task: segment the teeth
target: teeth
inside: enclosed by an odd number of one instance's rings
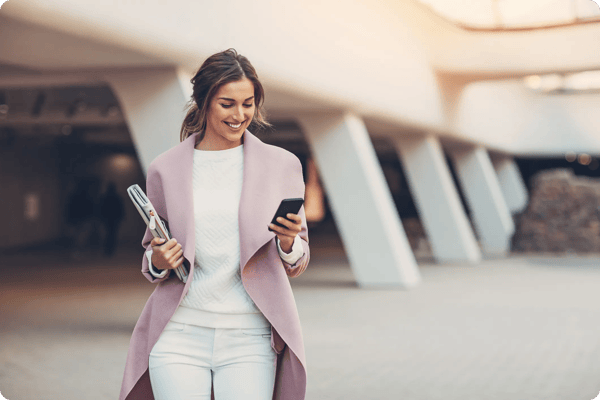
[[[236,125],[234,125],[230,123],[226,122],[226,124],[227,124],[231,127],[235,129],[239,128],[241,125],[241,123],[240,123]]]

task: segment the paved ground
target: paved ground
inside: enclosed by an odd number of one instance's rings
[[[600,257],[514,256],[504,260],[487,260],[478,265],[434,265],[423,260],[420,265],[424,283],[411,291],[357,289],[350,269],[339,247],[325,245],[322,249],[314,248],[311,264],[303,275],[291,280],[303,326],[309,371],[308,400],[398,399],[403,400],[591,400],[597,396],[600,388]],[[125,252],[111,262],[98,258],[73,262],[51,254],[39,253],[0,258],[0,391],[8,400],[108,400],[117,399],[130,334],[146,299],[154,287],[139,274],[140,254]]]

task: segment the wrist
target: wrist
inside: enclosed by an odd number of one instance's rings
[[[162,269],[157,268],[154,263],[152,259],[153,258],[153,254],[152,249],[145,253],[148,259],[148,267],[150,274],[156,278],[162,278],[166,276],[169,271]]]
[[[293,240],[289,240],[285,239],[283,240],[279,240],[279,244],[282,251],[287,254],[291,253],[294,241]]]

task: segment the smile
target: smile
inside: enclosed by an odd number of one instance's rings
[[[225,123],[232,128],[236,129],[241,128],[239,127],[243,124],[241,123],[240,123],[236,125],[226,122]]]

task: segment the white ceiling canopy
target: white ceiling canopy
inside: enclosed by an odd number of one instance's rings
[[[545,27],[558,25],[600,20],[600,6],[592,0],[476,0],[417,0],[432,9],[436,13],[455,23],[469,28],[492,29],[512,29]]]

